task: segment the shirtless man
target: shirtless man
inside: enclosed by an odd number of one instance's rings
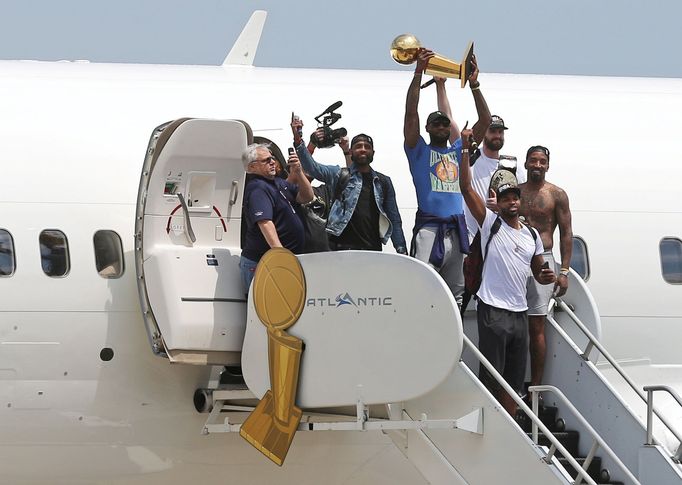
[[[528,181],[520,185],[521,195],[520,213],[532,227],[538,230],[544,247],[543,259],[550,263],[550,268],[555,269],[555,263],[552,254],[554,231],[558,225],[560,233],[560,244],[561,266],[554,288],[550,285],[545,286],[537,284],[532,276],[528,279],[527,288],[531,367],[531,385],[540,385],[543,376],[546,350],[544,327],[548,308],[548,304],[553,292],[557,296],[563,296],[568,288],[568,276],[572,251],[572,237],[571,216],[568,197],[563,189],[545,180],[546,173],[549,169],[550,150],[542,146],[531,146],[527,152],[525,165]]]

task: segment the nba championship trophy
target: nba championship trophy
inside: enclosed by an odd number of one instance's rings
[[[462,88],[464,88],[473,69],[472,61],[473,53],[473,42],[469,42],[462,60],[459,64],[438,54],[429,60],[425,74],[437,77],[454,78],[459,79]],[[408,65],[416,62],[419,48],[423,47],[418,39],[412,34],[403,34],[395,38],[391,44],[390,52],[393,59],[397,62],[404,65]]]

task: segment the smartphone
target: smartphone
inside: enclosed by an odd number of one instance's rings
[[[299,121],[300,119],[298,115],[294,115],[296,114],[292,111],[292,115],[291,119],[292,123],[295,121]],[[299,137],[302,137],[302,127],[298,127],[297,129],[297,133]]]
[[[289,156],[291,156],[295,154],[295,152],[294,148],[288,148],[288,152]]]

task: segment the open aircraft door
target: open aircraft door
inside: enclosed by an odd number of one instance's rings
[[[245,174],[241,158],[242,151],[252,140],[251,130],[245,122],[229,120],[181,119],[157,127],[150,140],[141,177],[136,213],[135,254],[138,287],[143,315],[153,350],[156,354],[165,355],[172,361],[196,364],[238,364],[246,323],[246,301],[239,270],[241,215],[243,188]]]

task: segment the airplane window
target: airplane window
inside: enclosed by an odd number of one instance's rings
[[[7,231],[3,229],[0,229],[0,276],[11,276],[15,270],[15,261],[13,241],[11,234]]]
[[[662,239],[659,245],[662,272],[664,280],[668,283],[673,284],[682,284],[682,240],[670,237],[667,237]]]
[[[109,230],[99,230],[94,235],[93,240],[95,255],[96,268],[99,275],[104,278],[118,278],[122,276],[124,270],[123,253],[122,243],[120,237],[116,232]]]
[[[577,236],[573,236],[573,247],[570,267],[575,271],[586,281],[589,279],[590,273],[589,259],[586,244],[584,240]]]
[[[64,276],[69,272],[70,268],[69,256],[67,239],[63,232],[51,229],[42,231],[39,236],[39,242],[42,268],[45,274],[52,277],[59,277]]]

